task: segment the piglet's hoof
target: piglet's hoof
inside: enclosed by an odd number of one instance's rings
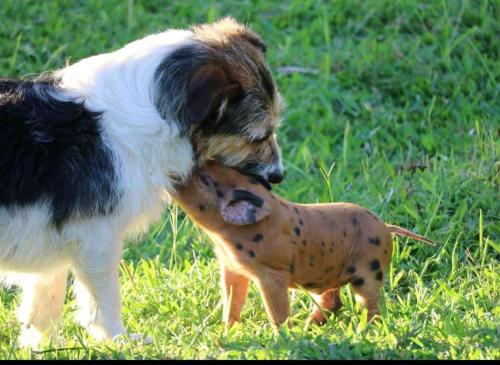
[[[318,310],[316,310],[308,319],[308,323],[313,323],[320,326],[326,324],[328,320],[327,318],[322,311]]]
[[[118,335],[114,337],[113,336],[113,341],[116,343],[124,345],[125,344],[132,342],[144,345],[148,345],[153,343],[153,338],[149,336],[142,335],[142,334],[133,333],[131,334],[124,335],[122,334]]]

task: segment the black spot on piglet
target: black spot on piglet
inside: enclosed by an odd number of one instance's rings
[[[255,234],[255,235],[253,239],[254,242],[258,242],[262,240],[264,237],[262,233],[259,233]]]
[[[304,284],[304,287],[307,288],[316,288],[320,286],[317,283],[313,282],[308,282]]]
[[[370,266],[372,271],[376,271],[380,268],[380,264],[378,260],[376,259],[372,261],[371,260]]]
[[[363,285],[364,283],[364,279],[362,278],[357,278],[355,279],[351,282],[353,286],[359,287]]]
[[[249,223],[255,223],[256,221],[256,210],[255,208],[251,208],[248,212],[247,215],[247,219]]]

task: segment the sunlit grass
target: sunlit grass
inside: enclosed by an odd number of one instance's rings
[[[367,324],[347,287],[342,292],[344,307],[324,327],[306,326],[306,320],[314,305],[303,292],[292,293],[291,329],[283,329],[278,337],[273,335],[256,288],[252,286],[240,323],[226,332],[222,320],[218,267],[206,237],[175,207],[166,208],[164,215],[143,237],[127,245],[121,271],[124,322],[131,332],[144,333],[155,338],[152,346],[95,344],[73,320],[74,301],[70,290],[57,342],[45,345],[41,354],[17,348],[18,325],[14,316],[19,297],[15,290],[0,290],[0,358],[187,358],[308,359],[397,358],[500,359],[499,219],[499,93],[500,9],[495,1],[289,1],[284,3],[263,1],[199,1],[169,2],[161,0],[125,1],[23,1],[3,0],[0,5],[0,76],[21,76],[64,66],[66,59],[74,60],[116,48],[143,35],[170,27],[184,27],[230,14],[254,27],[267,41],[269,62],[288,105],[278,136],[283,152],[288,178],[273,191],[288,199],[299,202],[351,201],[376,211],[385,221],[406,227],[438,241],[436,248],[406,239],[394,239],[395,249],[382,296],[381,319]],[[286,75],[277,71],[283,66],[301,66],[318,72]]]

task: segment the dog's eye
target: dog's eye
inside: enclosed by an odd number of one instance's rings
[[[249,142],[253,144],[257,144],[265,142],[266,138],[260,138],[256,139],[254,138],[250,138]]]
[[[252,138],[251,141],[253,143],[260,143],[264,142],[270,138],[270,136],[275,132],[272,130],[270,130],[266,132],[265,135],[259,138]]]

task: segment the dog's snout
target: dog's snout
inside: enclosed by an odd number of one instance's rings
[[[274,171],[269,174],[268,179],[269,182],[275,184],[279,184],[284,178],[284,173],[281,171]]]
[[[284,169],[280,159],[276,159],[271,165],[269,165],[264,169],[263,174],[268,182],[272,184],[279,184],[284,178]]]

